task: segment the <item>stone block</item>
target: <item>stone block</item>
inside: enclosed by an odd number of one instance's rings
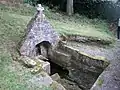
[[[43,69],[41,65],[37,66],[39,65],[35,66],[35,67],[31,69],[31,73],[34,74],[41,73],[39,72],[43,71]]]
[[[34,60],[26,56],[22,56],[19,58],[22,63],[26,66],[31,68],[32,67],[36,66],[37,64]]]
[[[58,73],[56,73],[52,75],[51,78],[55,81],[60,80],[60,77]]]
[[[34,60],[37,62],[37,66],[41,66],[42,70],[43,70],[49,74],[50,74],[50,70],[51,72],[50,67],[50,63],[49,62],[38,59]]]
[[[105,57],[99,56],[93,56],[86,53],[82,52],[78,49],[73,48],[75,47],[64,45],[62,45],[58,47],[57,50],[53,52],[54,62],[59,65],[69,70],[69,76],[76,82],[80,85],[80,87],[84,88],[85,90],[89,90],[94,83],[98,77],[103,71],[110,63]]]
[[[63,86],[55,81],[54,80],[50,87],[54,90],[66,90]]]
[[[61,66],[67,68],[65,67],[69,67],[71,63],[70,64],[71,57],[72,56],[68,54],[57,50],[55,51],[53,51],[53,55],[51,61],[52,61]]]
[[[50,63],[48,62],[44,62],[42,67],[44,71],[45,71],[49,74],[51,74],[51,73],[50,70],[51,72],[50,67]]]
[[[42,86],[47,86],[47,87],[51,85],[53,81],[52,78],[45,72],[44,71],[40,72],[40,73],[33,76],[34,77],[30,79],[29,82],[30,84],[34,84],[39,87]]]

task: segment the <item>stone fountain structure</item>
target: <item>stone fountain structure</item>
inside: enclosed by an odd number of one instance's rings
[[[30,81],[30,82],[39,86],[40,87],[44,86],[45,87],[51,90],[65,90],[65,89],[62,85],[58,83],[49,76],[51,72],[50,62],[46,61],[49,55],[49,53],[47,53],[51,50],[54,50],[57,45],[59,41],[59,35],[55,32],[50,24],[45,17],[44,13],[43,15],[44,8],[40,5],[42,4],[38,4],[37,11],[37,12],[34,18],[32,18],[27,27],[26,33],[24,39],[22,41],[22,45],[20,49],[20,53],[21,57],[19,59],[20,62],[24,65],[29,68],[32,68],[31,71],[32,74],[36,74]],[[41,89],[43,90],[45,88]]]
[[[28,25],[25,38],[24,38],[22,46],[20,49],[20,54],[26,56],[33,57],[38,55],[42,53],[43,50],[47,50],[45,51],[44,52],[44,53],[46,57],[46,53],[48,52],[45,52],[49,50],[47,49],[51,47],[53,50],[56,47],[59,41],[59,35],[55,32],[50,24],[43,13],[44,8],[43,8],[40,3],[37,8],[37,12],[35,16],[30,22]]]

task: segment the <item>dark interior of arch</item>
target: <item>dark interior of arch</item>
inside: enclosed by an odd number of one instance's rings
[[[50,48],[52,47],[50,42],[46,41],[44,41],[36,45],[37,51],[37,55],[42,55],[48,58],[48,53]]]

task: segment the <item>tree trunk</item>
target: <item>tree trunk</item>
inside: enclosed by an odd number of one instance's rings
[[[67,0],[67,13],[68,15],[72,15],[73,13],[73,0]]]

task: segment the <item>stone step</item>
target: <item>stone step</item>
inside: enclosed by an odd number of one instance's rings
[[[42,71],[43,72],[39,72],[41,73],[34,75],[31,79],[30,78],[28,82],[31,87],[33,84],[38,87],[40,87],[40,89],[38,90],[66,90],[61,84],[53,80],[52,79],[46,72]]]
[[[32,68],[31,72],[34,73],[41,73],[39,72],[44,71],[49,74],[50,74],[50,70],[51,72],[50,67],[50,63],[46,61],[44,61],[40,59],[38,59],[38,57],[31,58],[26,56],[22,56],[19,58],[21,62],[24,66],[30,67],[28,68]]]
[[[38,59],[34,61],[38,62],[37,63],[37,65],[30,71],[33,73],[40,73],[41,71],[45,71],[46,73],[50,75],[51,74],[50,70],[51,72],[50,67],[51,69],[50,64],[50,63],[46,61],[43,61],[39,59]]]
[[[56,73],[51,76],[52,80],[56,81],[60,80],[60,77],[58,73]]]

